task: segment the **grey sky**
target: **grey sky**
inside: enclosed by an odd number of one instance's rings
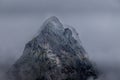
[[[81,13],[86,12],[119,12],[120,4],[119,6],[120,2],[119,0],[1,0],[0,4],[1,8],[1,11],[6,12],[16,12],[20,13],[27,12],[33,12],[33,13],[37,12],[45,14],[43,13],[50,13],[48,12],[55,13],[70,13],[68,14],[72,13],[81,12]]]
[[[120,33],[120,1],[118,0],[0,0],[0,68],[2,69],[5,66],[1,64],[7,64],[9,63],[11,65],[18,58],[22,55],[22,52],[24,48],[25,43],[26,43],[34,37],[42,24],[46,18],[47,19],[49,17],[54,15],[58,17],[63,24],[67,24],[73,26],[78,32],[83,45],[88,53],[90,58],[95,61],[103,62],[108,63],[119,63],[120,61]]]

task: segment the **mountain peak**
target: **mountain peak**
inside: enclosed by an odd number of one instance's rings
[[[58,18],[56,16],[52,16],[48,18],[47,21],[49,21],[60,22]]]
[[[35,37],[30,41],[27,43],[23,52],[23,54],[15,63],[10,69],[7,74],[8,76],[8,80],[88,80],[89,77],[97,78],[97,71],[96,69],[86,56],[86,53],[84,49],[77,39],[78,38],[74,38],[72,30],[69,28],[65,28],[62,24],[58,19],[57,17],[53,16],[49,18],[43,23],[42,28],[39,35]],[[76,37],[78,37],[76,33]]]
[[[53,16],[51,17],[46,20],[45,21],[42,26],[41,29],[44,30],[49,29],[54,31],[57,30],[63,30],[64,29],[62,24],[56,16]]]

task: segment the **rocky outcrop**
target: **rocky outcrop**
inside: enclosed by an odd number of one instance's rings
[[[86,52],[82,46],[80,41],[79,40],[77,32],[72,28],[64,28],[63,24],[55,17],[51,17],[45,21],[42,26],[40,30],[38,35],[26,44],[25,47],[24,51],[22,55],[10,69],[7,74],[8,74],[8,79],[11,80],[86,80],[90,77],[96,78],[97,76],[97,71],[89,60]],[[75,37],[76,35],[77,37],[77,38]]]

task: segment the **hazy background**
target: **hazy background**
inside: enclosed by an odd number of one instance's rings
[[[120,70],[119,68],[120,64],[120,0],[0,0],[0,77],[2,77],[3,73],[8,70],[8,69],[22,54],[24,47],[25,44],[34,37],[39,30],[40,27],[44,21],[46,19],[51,16],[57,16],[63,24],[67,24],[72,26],[76,29],[79,34],[81,40],[84,47],[88,53],[91,60],[93,60],[100,67],[104,68],[106,70],[110,71],[108,72],[110,76],[112,75],[113,77],[109,79],[108,75],[106,80],[119,80]],[[118,72],[113,74],[114,71],[118,71]]]

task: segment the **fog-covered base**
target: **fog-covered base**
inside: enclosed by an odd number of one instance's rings
[[[72,28],[64,28],[63,24],[55,17],[51,17],[44,22],[39,32],[39,35],[34,38],[26,44],[23,54],[9,70],[7,73],[8,77],[8,80],[86,80],[89,78],[94,77],[92,78],[97,78],[98,73],[94,66],[89,60],[86,52],[82,46],[79,40],[77,32]]]

